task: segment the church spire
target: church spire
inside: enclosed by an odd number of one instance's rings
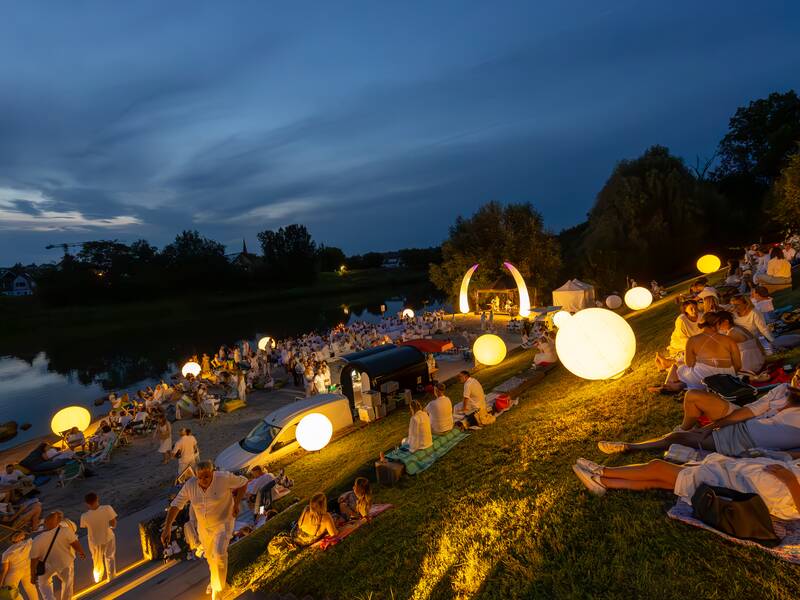
[[[243,248],[242,252],[245,256],[246,255],[248,254],[246,244],[245,238],[243,238]]]

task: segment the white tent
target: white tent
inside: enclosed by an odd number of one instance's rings
[[[571,312],[575,312],[581,309],[595,307],[595,290],[591,285],[576,279],[568,281],[558,289],[553,291],[553,306],[560,306],[564,310]]]

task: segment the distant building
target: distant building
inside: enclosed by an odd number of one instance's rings
[[[381,267],[384,268],[390,269],[403,267],[404,265],[399,252],[389,252],[383,254],[383,261]]]
[[[255,254],[249,253],[246,246],[246,242],[243,238],[242,252],[227,254],[225,256],[231,264],[245,271],[251,271],[255,269],[261,261],[261,257]]]
[[[35,282],[31,276],[24,272],[16,272],[12,270],[4,269],[0,269],[0,294],[8,296],[29,296],[33,294],[36,286]]]

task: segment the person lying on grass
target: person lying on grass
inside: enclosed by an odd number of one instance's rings
[[[664,385],[647,388],[653,392],[676,392],[686,387],[690,389],[704,389],[703,379],[713,374],[734,374],[741,369],[741,357],[738,345],[734,340],[720,333],[716,329],[719,319],[719,313],[712,312],[704,315],[699,324],[701,332],[688,339],[683,364],[677,361],[670,367]]]
[[[337,535],[338,530],[333,517],[327,510],[327,499],[324,493],[316,493],[311,499],[308,506],[303,509],[292,535],[293,541],[299,546],[303,547],[310,546],[324,537]]]
[[[786,450],[796,448],[800,442],[800,388],[787,386],[785,390],[785,402],[781,406],[779,398],[766,396],[760,400],[733,411],[706,427],[687,431],[676,431],[654,439],[637,443],[628,443],[616,441],[600,441],[597,446],[602,452],[609,454],[640,450],[667,450],[671,444],[677,444],[716,452],[729,456],[740,456],[755,448]],[[706,396],[693,395],[689,410],[694,411],[699,399],[705,410],[715,411],[719,409],[717,403]]]
[[[608,489],[646,490],[663,489],[672,491],[684,501],[691,504],[691,499],[700,484],[723,487],[746,493],[756,493],[763,499],[771,515],[780,519],[800,519],[800,460],[785,462],[767,458],[734,459],[713,453],[702,462],[689,465],[679,465],[660,460],[653,460],[648,463],[616,467],[605,467],[584,458],[579,458],[573,468],[574,473],[590,492],[596,495],[604,495]],[[800,453],[793,453],[793,459],[800,458]]]
[[[356,520],[369,517],[369,513],[372,506],[372,498],[371,487],[368,479],[361,477],[357,477],[354,483],[353,489],[340,495],[338,499],[338,503],[341,515],[347,519]]]

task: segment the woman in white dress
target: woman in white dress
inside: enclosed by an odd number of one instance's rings
[[[670,338],[670,343],[667,349],[666,357],[657,352],[656,357],[656,365],[661,370],[669,369],[677,360],[682,359],[686,348],[686,344],[689,338],[700,333],[699,323],[699,312],[696,300],[687,300],[681,303],[681,314],[676,318],[673,331]]]
[[[159,442],[158,451],[162,456],[162,464],[167,464],[172,456],[172,432],[171,425],[164,415],[160,415],[158,418],[156,430],[154,436]]]
[[[404,442],[408,447],[410,452],[415,452],[422,449],[429,448],[433,445],[432,434],[430,419],[428,414],[417,400],[412,400],[410,405],[411,417],[409,425],[408,436]]]

